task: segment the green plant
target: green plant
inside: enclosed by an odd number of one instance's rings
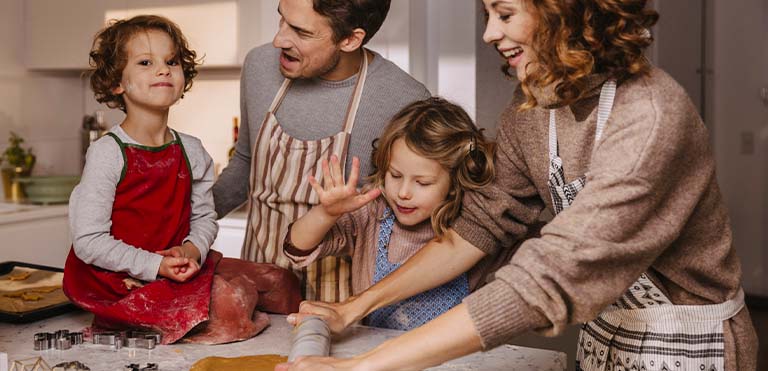
[[[31,170],[34,165],[37,157],[32,153],[32,149],[30,148],[25,149],[20,146],[25,140],[14,132],[10,132],[9,145],[0,157],[0,165],[4,162],[13,167],[20,168],[27,172],[31,171]]]

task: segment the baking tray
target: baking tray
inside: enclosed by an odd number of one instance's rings
[[[26,323],[48,318],[69,312],[77,308],[72,302],[66,302],[34,310],[19,313],[13,312],[8,312],[0,310],[0,322],[13,323]],[[16,267],[21,267],[54,272],[63,272],[63,269],[41,265],[12,261],[0,263],[0,276],[10,273]]]

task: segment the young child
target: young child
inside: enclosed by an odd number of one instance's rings
[[[493,178],[493,144],[487,141],[462,108],[439,97],[412,103],[397,114],[374,145],[372,160],[374,169],[367,192],[359,193],[356,188],[359,172],[359,159],[354,159],[349,180],[345,183],[337,157],[323,163],[323,187],[313,178],[309,179],[321,202],[291,226],[285,240],[285,254],[297,265],[304,266],[321,257],[330,255],[351,257],[353,295],[360,293],[396,269],[430,239],[440,238],[461,209],[462,196],[467,189],[479,189]],[[406,330],[420,326],[456,305],[481,281],[480,269],[434,289],[371,313],[367,318],[367,325]]]
[[[173,343],[194,329],[185,340],[204,343],[222,343],[253,337],[268,324],[268,317],[254,308],[281,313],[296,309],[301,299],[297,278],[288,271],[274,266],[223,258],[219,252],[209,250],[218,230],[211,191],[213,180],[212,160],[198,139],[169,129],[167,121],[169,110],[189,89],[196,74],[196,57],[177,26],[167,19],[156,16],[138,16],[127,20],[116,21],[97,34],[90,55],[92,67],[91,84],[97,100],[127,113],[125,120],[89,147],[82,179],[70,198],[70,224],[74,243],[65,264],[63,289],[72,302],[95,314],[94,327],[109,329],[143,328],[161,332],[163,344]]]

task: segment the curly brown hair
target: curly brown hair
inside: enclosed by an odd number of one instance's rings
[[[408,147],[419,155],[436,161],[449,173],[451,185],[447,198],[433,211],[431,219],[432,227],[438,237],[442,237],[459,213],[463,196],[466,190],[474,190],[489,184],[494,176],[493,158],[495,151],[495,144],[484,137],[483,130],[477,127],[463,108],[439,97],[433,97],[425,100],[413,102],[394,116],[380,137],[374,141],[371,159],[373,167],[372,174],[366,178],[369,183],[368,187],[383,187],[386,173],[389,168],[392,146],[396,140],[403,139]]]
[[[108,26],[98,32],[95,37],[91,48],[89,64],[92,68],[88,72],[92,89],[98,102],[104,103],[111,108],[118,108],[125,112],[126,110],[125,102],[121,94],[114,94],[113,90],[119,85],[122,78],[122,74],[127,62],[127,55],[125,47],[132,37],[140,32],[151,30],[159,30],[168,34],[172,40],[177,50],[176,54],[183,71],[185,79],[184,92],[188,92],[192,85],[193,79],[198,73],[196,67],[199,63],[196,59],[196,54],[194,50],[189,49],[188,42],[177,25],[169,19],[154,15],[140,15],[127,19],[110,21]]]
[[[594,0],[572,1],[550,0],[525,0],[526,9],[537,19],[532,42],[536,57],[535,68],[531,68],[521,85],[527,100],[519,108],[527,109],[538,105],[529,87],[534,86],[545,86],[557,82],[555,93],[562,103],[570,104],[580,99],[585,90],[587,77],[595,73],[604,73],[620,82],[633,76],[648,73],[650,65],[643,52],[653,41],[649,30],[658,21],[658,13],[646,7],[648,0]],[[504,70],[505,74],[510,75],[508,64]]]

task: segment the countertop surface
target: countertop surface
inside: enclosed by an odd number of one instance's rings
[[[30,324],[0,324],[0,352],[7,353],[9,362],[40,356],[51,366],[63,362],[80,361],[94,371],[123,370],[124,366],[133,363],[141,363],[142,367],[149,362],[160,364],[158,369],[166,371],[186,370],[199,359],[211,356],[228,357],[262,354],[275,354],[288,355],[291,327],[285,320],[285,316],[270,315],[271,325],[259,335],[246,341],[221,345],[205,345],[183,344],[160,345],[152,350],[143,350],[123,348],[117,351],[112,350],[107,346],[89,344],[77,345],[68,350],[33,351],[33,334],[40,332],[53,332],[63,329],[80,332],[91,323],[92,315],[86,312],[76,311]],[[561,371],[566,369],[566,355],[560,352],[506,345],[488,352],[473,354],[430,369],[435,370],[515,370],[538,371]],[[348,357],[366,351],[386,340],[398,336],[401,331],[358,326],[352,328],[340,337],[333,340],[331,354],[338,357]]]
[[[46,205],[22,204],[0,202],[0,225],[5,224],[14,223],[32,220],[66,216],[68,215],[68,204]]]

